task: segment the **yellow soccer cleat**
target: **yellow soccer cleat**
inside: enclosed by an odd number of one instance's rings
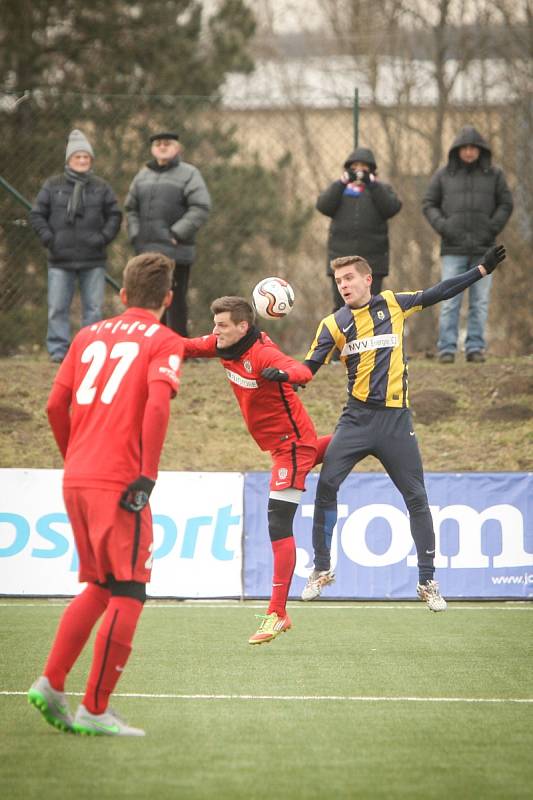
[[[261,644],[275,639],[279,634],[289,630],[293,626],[288,615],[279,618],[278,613],[273,612],[271,614],[261,615],[255,615],[262,620],[262,621],[257,631],[249,639],[249,644]]]

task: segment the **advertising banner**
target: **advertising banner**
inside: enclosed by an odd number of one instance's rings
[[[529,473],[426,473],[425,479],[436,536],[436,573],[443,595],[452,598],[524,598],[533,597],[533,475]],[[338,520],[332,539],[332,565],[336,573],[336,582],[325,589],[324,598],[402,599],[415,597],[418,574],[415,549],[410,533],[409,518],[401,496],[387,475],[380,473],[352,473],[342,485],[338,498]],[[245,492],[244,597],[269,597],[271,589],[272,559],[267,527],[267,512],[269,473],[246,474]],[[312,519],[318,474],[308,475],[307,487],[295,519],[297,562],[290,597],[299,598],[313,564]]]
[[[151,499],[154,521],[154,567],[147,594],[152,597],[269,597],[272,565],[267,523],[269,473],[182,473],[162,472]],[[436,535],[436,574],[445,597],[533,598],[533,475],[522,473],[480,474],[426,474],[426,482]],[[354,473],[344,482],[338,497],[338,522],[333,534],[332,559],[337,581],[326,589],[325,598],[401,599],[414,597],[417,578],[416,558],[403,499],[385,474],[377,473]],[[62,498],[60,470],[0,470],[3,492],[0,501],[0,595],[73,595],[80,589],[77,579],[78,559]],[[297,563],[290,597],[298,599],[312,565],[312,520],[317,474],[311,474],[295,520]]]
[[[183,473],[161,472],[150,501],[154,520],[154,562],[151,583],[146,587],[150,597],[240,597],[242,582],[242,529],[243,475],[238,473]],[[4,469],[0,472],[2,495],[0,501],[0,595],[74,595],[81,589],[77,580],[78,558],[63,502],[61,488],[62,470],[28,470]]]

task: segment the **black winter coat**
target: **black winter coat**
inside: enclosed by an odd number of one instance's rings
[[[73,223],[67,222],[67,206],[74,189],[74,182],[64,174],[51,177],[44,184],[38,194],[30,212],[30,222],[44,246],[48,248],[48,262],[49,266],[70,270],[82,270],[106,265],[106,247],[117,235],[121,226],[122,215],[113,191],[108,183],[99,177],[91,175],[83,189],[83,214],[75,217]]]
[[[338,257],[353,255],[360,255],[368,261],[375,275],[387,275],[389,271],[389,245],[387,220],[399,212],[402,206],[401,202],[389,184],[377,181],[368,187],[358,196],[347,194],[348,188],[341,180],[337,180],[318,196],[316,207],[319,211],[332,219],[329,230],[328,243],[328,259],[327,272],[331,275],[330,261]]]
[[[475,128],[468,126],[460,131],[449,151],[447,165],[439,169],[433,176],[423,199],[422,208],[424,214],[434,229],[441,237],[441,255],[481,255],[495,243],[497,235],[502,231],[513,210],[513,200],[502,169],[491,165],[492,154],[489,146]],[[474,145],[480,149],[480,157],[470,166],[459,158],[459,148],[469,144]]]

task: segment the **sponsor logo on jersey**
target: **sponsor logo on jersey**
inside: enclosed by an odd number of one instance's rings
[[[384,334],[384,335],[365,338],[347,342],[341,351],[341,355],[346,356],[386,348],[393,348],[398,346],[400,339],[399,334]]]
[[[248,373],[252,373],[252,365],[250,361],[248,360],[246,360],[243,362],[243,366],[244,368]]]
[[[226,373],[229,380],[234,383],[244,388],[253,389],[258,388],[258,384],[256,380],[252,379],[248,379],[232,371],[233,370],[225,369]]]

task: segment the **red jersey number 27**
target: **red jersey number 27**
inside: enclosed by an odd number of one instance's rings
[[[82,363],[91,363],[76,393],[77,402],[81,405],[88,405],[93,402],[97,391],[96,381],[108,357],[117,362],[102,390],[100,398],[103,403],[107,404],[111,403],[123,379],[139,352],[139,343],[131,341],[115,343],[108,356],[108,348],[102,340],[96,340],[87,346],[81,356]]]

